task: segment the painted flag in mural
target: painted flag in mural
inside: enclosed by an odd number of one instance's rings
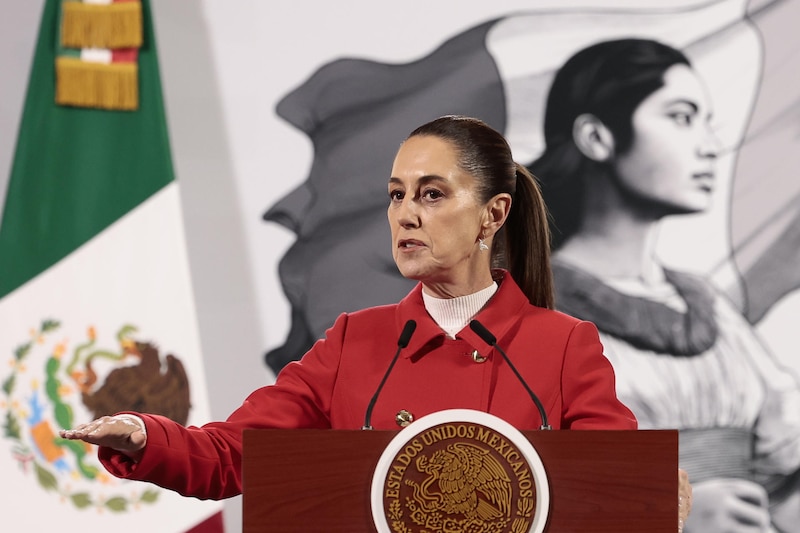
[[[73,1],[48,0],[45,4],[0,227],[0,427],[0,500],[3,504],[3,529],[35,531],[68,530],[198,532],[222,531],[221,504],[190,499],[149,484],[119,480],[108,475],[97,460],[95,447],[57,437],[57,430],[126,409],[159,413],[185,424],[205,423],[210,417],[183,231],[178,184],[174,179],[148,0],[86,5]],[[131,34],[135,38],[108,39],[117,32]],[[106,59],[123,56],[123,67]]]
[[[403,65],[342,57],[321,66],[301,85],[281,99],[276,109],[278,115],[307,135],[314,145],[314,160],[307,180],[268,209],[263,219],[286,226],[299,237],[279,263],[282,286],[292,306],[292,326],[285,343],[266,354],[267,362],[276,373],[289,361],[300,358],[341,312],[399,301],[414,285],[399,275],[386,242],[390,241],[385,220],[385,180],[375,178],[390,169],[398,144],[416,126],[443,114],[463,114],[478,117],[505,134],[519,163],[529,163],[539,157],[544,145],[542,133],[544,101],[555,71],[576,51],[596,41],[635,36],[658,39],[687,51],[713,85],[716,115],[726,117],[719,135],[732,147],[741,140],[757,79],[754,38],[745,19],[745,4],[740,0],[698,0],[692,7],[678,6],[671,0],[657,0],[620,10],[621,3],[610,0],[588,14],[580,10],[534,9],[490,20],[451,37],[428,55]],[[671,231],[680,254],[702,264],[689,269],[705,271],[729,257],[724,225],[728,220],[721,204],[701,226],[705,235],[687,255],[686,228]],[[720,165],[730,166],[732,149]],[[365,285],[376,288],[369,291],[358,290]],[[692,234],[699,232],[693,219]]]

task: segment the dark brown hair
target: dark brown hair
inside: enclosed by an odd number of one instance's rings
[[[436,119],[415,129],[408,137],[428,135],[440,138],[454,145],[459,155],[459,166],[477,179],[477,189],[480,201],[486,203],[496,194],[507,193],[512,196],[512,206],[506,222],[494,242],[492,252],[492,266],[506,268],[533,305],[552,309],[554,305],[554,291],[550,260],[550,237],[547,210],[536,178],[523,166],[514,161],[509,144],[501,134],[479,119],[454,115],[448,115]]]
[[[610,170],[608,162],[596,162],[583,155],[573,141],[573,127],[576,117],[588,112],[603,122],[613,134],[616,154],[624,154],[633,142],[632,116],[643,100],[664,85],[664,73],[675,64],[691,65],[687,57],[677,49],[654,40],[627,38],[596,43],[576,53],[557,72],[548,94],[544,122],[545,152],[528,168],[540,178],[544,196],[551,213],[553,249],[558,249],[562,243],[578,230],[581,223],[584,182],[596,172]]]

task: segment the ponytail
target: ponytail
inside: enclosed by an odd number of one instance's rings
[[[527,296],[531,304],[553,310],[555,304],[555,295],[553,278],[550,262],[550,249],[551,245],[548,214],[537,180],[524,166],[516,163],[516,191],[514,195],[511,209],[503,230],[502,256],[512,277]]]

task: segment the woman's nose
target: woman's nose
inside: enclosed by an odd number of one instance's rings
[[[415,227],[419,225],[419,219],[413,198],[406,196],[399,203],[396,208],[395,214],[398,224],[404,227]]]
[[[708,126],[699,142],[698,153],[702,158],[716,159],[722,150],[722,144],[721,140],[714,130],[709,126]]]

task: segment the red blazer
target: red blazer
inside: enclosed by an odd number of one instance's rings
[[[363,426],[366,409],[396,351],[398,338],[407,320],[416,320],[417,328],[389,376],[374,408],[370,424],[376,429],[399,429],[394,416],[403,408],[417,418],[443,409],[464,408],[489,412],[522,429],[537,429],[541,423],[537,408],[503,358],[468,327],[450,340],[425,311],[420,284],[399,303],[341,315],[327,332],[300,361],[286,366],[273,384],[254,391],[226,421],[185,428],[161,416],[141,415],[147,427],[147,446],[139,464],[103,447],[99,456],[108,470],[119,477],[151,481],[184,494],[202,498],[224,498],[241,493],[242,430],[246,428],[314,428],[357,429]],[[595,325],[561,313],[532,306],[507,272],[499,271],[500,288],[476,317],[491,333],[544,405],[553,429],[637,429],[634,415],[616,398],[614,372],[603,352]],[[478,362],[471,356],[475,350],[486,361]]]

